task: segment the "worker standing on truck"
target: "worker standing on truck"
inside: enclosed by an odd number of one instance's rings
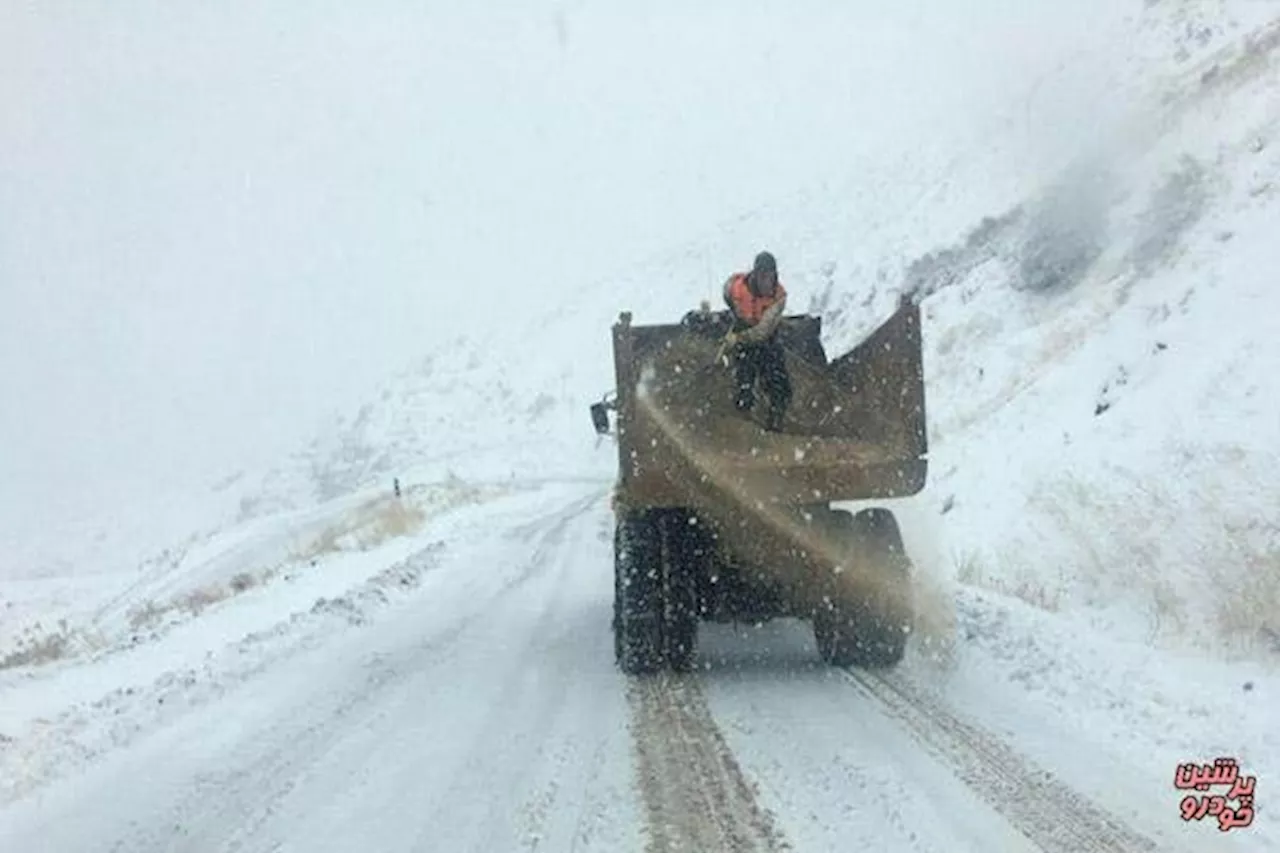
[[[733,323],[726,342],[734,366],[736,390],[735,405],[741,411],[750,411],[754,405],[754,386],[758,378],[771,402],[766,428],[778,432],[790,402],[792,390],[783,350],[777,336],[786,304],[786,290],[778,280],[776,260],[770,252],[762,251],[756,256],[752,271],[732,274],[724,286],[724,299],[732,313]]]

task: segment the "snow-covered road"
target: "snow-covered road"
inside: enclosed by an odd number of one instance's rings
[[[66,850],[394,850],[634,849],[638,821],[631,816],[626,703],[608,639],[610,577],[596,558],[605,551],[598,492],[556,505],[526,501],[509,515],[483,514],[450,530],[450,552],[405,604],[364,631],[346,631],[312,651],[301,651],[43,798],[21,802],[0,818],[2,849]]]
[[[611,525],[606,484],[557,483],[443,513],[414,538],[421,545],[390,567],[417,579],[371,607],[348,595],[344,620],[290,617],[248,653],[258,664],[238,670],[216,661],[174,693],[139,687],[132,700],[186,706],[172,716],[145,726],[137,705],[98,703],[99,713],[138,720],[139,733],[75,774],[38,786],[0,812],[0,849],[53,851],[374,850],[456,851],[663,850],[1147,851],[1197,849],[1266,849],[1263,837],[1182,824],[1172,790],[1132,785],[1118,792],[1071,784],[1073,769],[1040,763],[991,723],[1003,712],[1017,730],[1053,737],[1055,723],[996,690],[988,695],[988,720],[977,720],[946,699],[966,680],[961,670],[947,692],[930,688],[922,664],[879,677],[820,666],[805,626],[782,621],[757,629],[703,626],[699,666],[693,675],[628,683],[613,665],[611,638]],[[1095,747],[1067,740],[1059,753],[1099,760]]]

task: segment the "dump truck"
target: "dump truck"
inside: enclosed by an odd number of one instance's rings
[[[758,624],[778,617],[811,620],[818,653],[830,665],[884,668],[901,661],[912,623],[911,566],[894,513],[878,502],[917,495],[927,483],[927,440],[920,309],[905,297],[890,317],[849,352],[829,361],[821,340],[821,317],[807,314],[786,315],[778,331],[793,389],[792,401],[778,429],[765,430],[767,397],[759,393],[750,413],[734,406],[734,375],[723,342],[733,322],[729,312],[695,308],[674,324],[634,325],[630,312],[622,312],[611,330],[616,387],[589,408],[595,431],[616,438],[619,469],[612,500],[615,518],[613,635],[617,665],[629,675],[688,670],[693,664],[700,622]],[[852,512],[832,504],[870,501],[873,505]]]

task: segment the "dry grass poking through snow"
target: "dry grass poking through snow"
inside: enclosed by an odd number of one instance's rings
[[[0,658],[0,670],[18,667],[47,664],[61,659],[69,653],[75,643],[76,636],[65,620],[61,620],[56,630],[48,631],[38,622],[26,629],[14,650]]]
[[[377,547],[394,538],[412,535],[421,529],[427,517],[425,510],[396,497],[380,497],[362,505],[316,536],[299,546],[294,555],[298,561],[309,561],[327,554],[357,550],[362,551]]]
[[[129,615],[130,628],[136,631],[155,627],[171,614],[180,613],[196,617],[212,606],[267,583],[289,565],[311,563],[326,555],[350,551],[363,551],[375,548],[395,538],[415,534],[421,529],[427,517],[427,511],[403,498],[383,496],[371,500],[353,510],[318,534],[301,542],[293,551],[291,559],[281,564],[254,572],[242,571],[225,583],[208,584],[185,592],[163,603],[148,600],[134,608]]]
[[[1268,656],[1280,651],[1280,525],[1256,519],[1257,509],[1231,499],[1243,484],[1226,485],[1203,475],[1193,478],[1201,486],[1192,492],[1127,476],[1114,469],[1106,482],[1088,482],[1069,474],[1046,484],[1030,497],[1026,534],[995,552],[968,551],[953,558],[957,581],[1015,597],[1046,611],[1127,607],[1146,620],[1147,641],[1191,646],[1208,652]],[[1042,563],[1033,565],[1020,555],[1031,553]]]
[[[276,567],[261,575],[255,575],[248,572],[237,573],[227,584],[209,584],[183,593],[160,605],[152,600],[148,600],[130,610],[128,618],[130,630],[137,631],[152,628],[159,624],[167,615],[177,612],[196,617],[212,606],[249,590],[267,581],[280,567]]]
[[[1266,554],[1246,555],[1234,562],[1224,560],[1204,569],[1212,580],[1200,583],[1191,578],[1133,573],[1125,576],[1133,602],[1144,608],[1148,622],[1148,639],[1154,642],[1161,639],[1188,641],[1199,648],[1245,654],[1280,652],[1280,548]],[[963,584],[1017,598],[1044,611],[1059,612],[1066,598],[1079,598],[1080,592],[1098,581],[1085,564],[1073,567],[1084,571],[1069,576],[1063,573],[1055,582],[1024,569],[989,571],[981,555],[971,551],[955,558],[956,579]],[[1208,606],[1212,631],[1194,630],[1203,621],[1196,605]],[[1125,569],[1118,564],[1117,575]]]
[[[1220,569],[1212,585],[1223,594],[1217,601],[1216,618],[1218,631],[1235,651],[1249,652],[1261,647],[1280,653],[1280,545],[1265,553],[1244,555],[1244,579],[1233,578]]]
[[[1043,568],[1035,569],[1026,564],[1005,559],[998,561],[998,571],[989,569],[986,559],[979,553],[970,551],[955,558],[956,579],[961,583],[1017,598],[1040,609],[1051,612],[1058,612],[1061,608],[1066,584],[1061,572],[1050,572]]]
[[[249,587],[236,588],[231,585],[211,584],[181,593],[160,606],[150,599],[132,609],[129,614],[129,627],[135,631],[153,628],[171,613],[184,613],[191,616],[199,616],[210,607],[232,597]]]

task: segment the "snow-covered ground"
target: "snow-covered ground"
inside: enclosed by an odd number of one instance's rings
[[[668,17],[560,3],[552,29],[598,77],[573,83],[560,106],[617,100],[587,132],[605,139],[627,110],[720,109],[727,133],[749,136],[757,110],[795,128],[766,138],[810,163],[723,202],[731,216],[712,226],[698,168],[743,182],[773,161],[685,132],[672,140],[670,198],[636,195],[639,209],[691,207],[645,238],[668,249],[614,259],[598,244],[583,253],[591,261],[502,319],[497,295],[466,294],[454,328],[442,327],[365,404],[261,475],[250,469],[166,504],[157,497],[64,529],[111,531],[98,540],[9,532],[13,570],[0,570],[0,849],[83,850],[642,850],[1280,850],[1269,785],[1280,769],[1280,302],[1272,290],[1280,229],[1280,7],[1269,1],[1091,3],[1057,9],[992,0],[961,16],[916,5],[839,15],[807,3],[770,16],[692,12],[674,35]],[[843,353],[910,292],[924,306],[931,468],[926,492],[896,507],[921,577],[922,622],[903,669],[882,678],[819,667],[804,625],[703,629],[696,675],[650,686],[627,684],[612,666],[610,488],[616,448],[593,434],[585,407],[612,386],[608,326],[622,309],[649,323],[681,315],[765,245],[777,254],[796,309],[822,313],[827,350]],[[1180,818],[1175,766],[1230,756],[1259,781],[1253,825],[1229,832]],[[763,98],[719,102],[721,52],[774,31],[808,39],[806,52],[774,46],[787,70]],[[883,101],[852,96],[865,139],[825,111],[843,89],[823,74],[833,65],[853,83],[878,79]],[[677,58],[644,86],[624,74],[637,43],[648,57],[666,36]],[[616,166],[649,169],[662,148],[650,127]],[[567,221],[586,229],[589,194],[576,188]],[[841,57],[853,20],[868,43],[858,60]],[[553,166],[581,177],[610,164],[598,159]],[[519,42],[521,31],[494,24],[484,38]]]

